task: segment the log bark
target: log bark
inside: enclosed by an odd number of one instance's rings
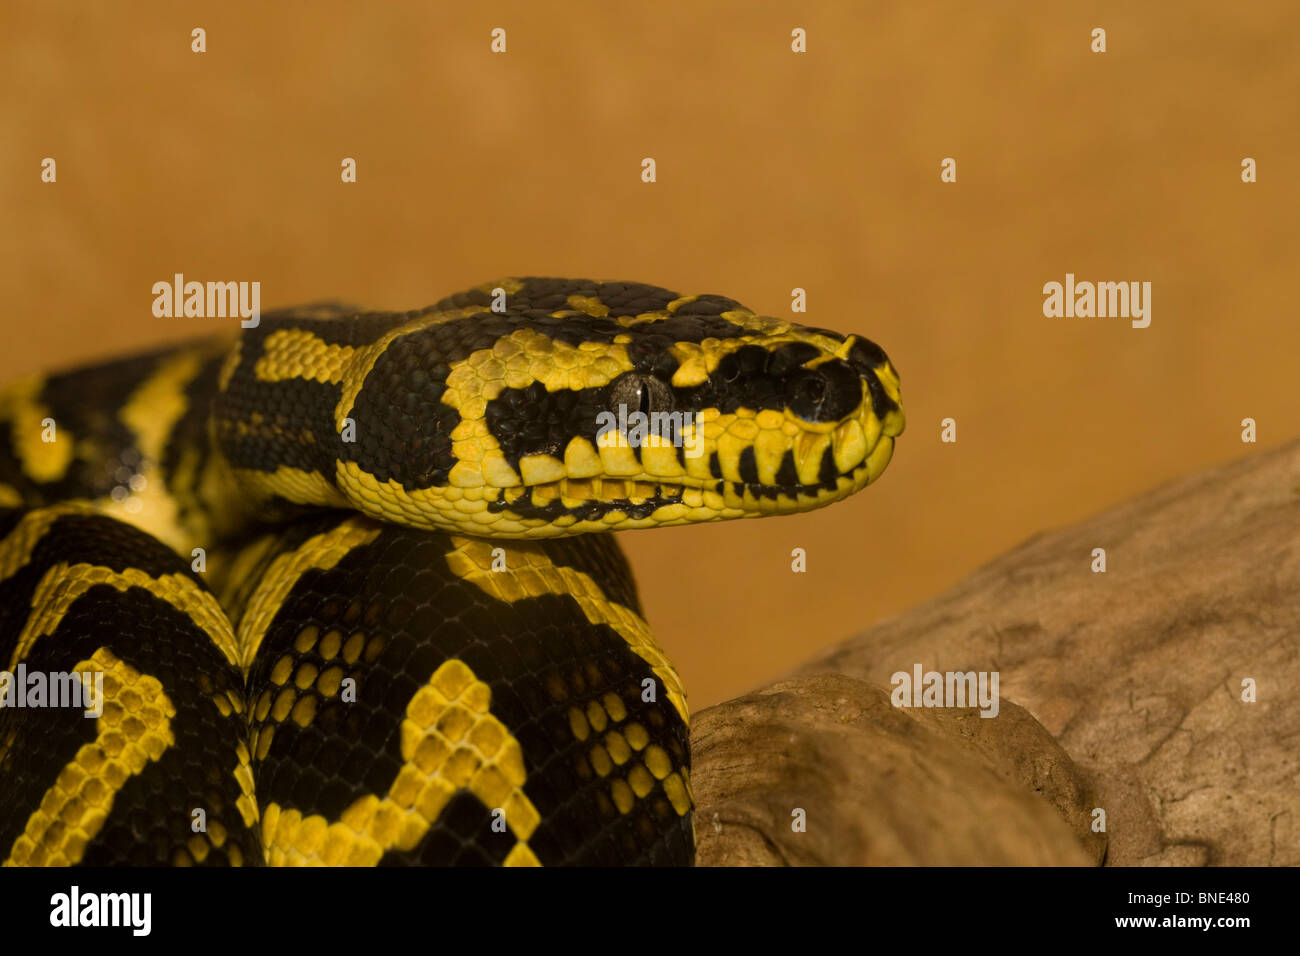
[[[981,569],[953,589],[832,649],[783,682],[697,714],[693,736],[700,864],[929,864],[1300,865],[1300,446],[1299,442],[1174,482],[1075,526],[1037,536]],[[979,718],[975,710],[894,708],[889,701],[892,674],[924,670],[998,672],[1001,707],[997,718]],[[804,832],[791,828],[795,809],[807,812]],[[1094,571],[1095,549],[1105,549],[1106,571]]]

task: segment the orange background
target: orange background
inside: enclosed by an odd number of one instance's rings
[[[910,427],[881,483],[845,503],[806,516],[624,534],[650,618],[699,707],[754,687],[837,640],[927,597],[1035,531],[1073,521],[1168,478],[1300,434],[1296,389],[1300,320],[1295,310],[1300,4],[1275,3],[560,3],[132,3],[5,2],[0,50],[3,345],[0,380],[205,333],[219,320],[154,319],[151,285],[179,271],[194,279],[261,280],[263,309],[335,296],[376,308],[409,309],[502,274],[543,274],[622,278],[735,297],[759,312],[788,316],[793,287],[808,289],[808,324],[867,334],[885,347],[900,370]],[[1044,318],[1042,283],[1078,279],[1153,282],[1151,328],[1134,331],[1124,319]],[[1259,421],[1259,447],[1240,443],[1242,417]],[[1107,28],[1109,53],[1090,53],[1090,30]],[[940,444],[939,421],[957,419],[958,444]],[[342,157],[358,160],[359,183],[340,183]],[[1240,182],[1242,157],[1259,161],[1259,183]],[[208,53],[189,52],[192,27],[208,30]],[[44,156],[58,160],[58,184],[39,182]],[[957,158],[959,182],[941,184],[938,164]],[[489,31],[507,29],[508,53],[491,54]],[[793,547],[808,549],[808,573],[790,572]],[[789,51],[794,26],[808,30],[808,53]],[[657,159],[658,183],[640,182],[644,156]]]

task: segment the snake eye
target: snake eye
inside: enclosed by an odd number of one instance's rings
[[[655,412],[673,411],[674,400],[671,388],[664,382],[656,377],[635,372],[630,372],[620,376],[611,383],[608,394],[608,404],[613,411],[622,406],[629,412],[638,411],[648,416]]]

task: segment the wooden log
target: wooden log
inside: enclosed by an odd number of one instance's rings
[[[1299,865],[1300,856],[1300,446],[1299,442],[1175,482],[1070,528],[1038,535],[920,607],[881,623],[810,662],[790,680],[697,714],[693,739],[700,863],[1079,863],[1104,858],[1107,864]],[[998,672],[999,716],[984,720],[973,710],[892,707],[891,676],[920,664],[925,670]],[[791,811],[807,810],[807,832],[791,831]]]

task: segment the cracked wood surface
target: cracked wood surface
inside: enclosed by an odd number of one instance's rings
[[[802,667],[795,679],[701,712],[695,720],[695,781],[701,863],[1076,862],[1099,859],[1104,838],[1107,865],[1300,865],[1300,484],[1300,441],[1181,479],[1075,526],[1038,535],[927,603],[870,629]],[[927,671],[999,671],[1002,709],[997,718],[960,722],[952,710],[896,710],[887,704],[891,675],[920,663]],[[791,807],[810,807],[806,834],[790,830]],[[1106,835],[1094,836],[1087,825],[1096,806],[1106,813]],[[1107,571],[1092,573],[1093,548],[1106,549]],[[1035,801],[1015,810],[1006,785]],[[1257,702],[1242,701],[1244,680],[1255,682]],[[1048,806],[1060,827],[1054,830],[1037,805]]]

